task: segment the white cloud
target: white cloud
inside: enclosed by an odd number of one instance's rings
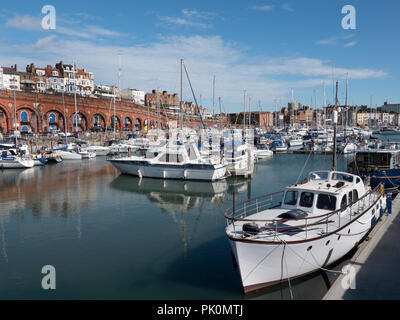
[[[33,45],[33,48],[38,49],[43,49],[49,46],[52,42],[57,36],[55,35],[50,35],[50,36],[43,38],[37,41],[35,45]]]
[[[275,5],[263,5],[261,6],[251,6],[250,9],[258,11],[272,11],[275,7]]]
[[[41,19],[37,17],[34,17],[29,15],[26,15],[22,16],[14,16],[16,17],[10,19],[6,22],[6,26],[9,27],[20,29],[29,30],[41,30]]]
[[[351,39],[355,37],[355,34],[353,33],[351,34],[339,36],[335,36],[328,38],[319,40],[314,43],[317,45],[325,45],[334,46],[343,45],[343,43],[347,40]],[[350,46],[353,46],[358,43],[354,41],[350,42],[349,42],[343,46],[347,47],[347,44],[350,44]]]
[[[88,25],[79,23],[79,27],[66,27],[65,25],[68,20],[64,17],[62,21],[64,25],[60,25],[60,23],[58,23],[56,28],[53,32],[64,35],[74,37],[86,39],[96,39],[100,36],[105,37],[120,37],[125,36],[125,34],[94,25]],[[6,26],[8,27],[32,31],[44,31],[41,26],[41,20],[40,18],[28,15],[22,16],[16,16],[10,19],[6,22]],[[74,20],[72,24],[78,24],[78,21]]]
[[[352,47],[358,44],[357,43],[356,41],[352,41],[352,42],[347,43],[346,42],[345,47]]]
[[[211,12],[202,12],[197,10],[191,9],[182,9],[181,14],[183,15],[179,17],[173,16],[175,17],[169,16],[157,16],[160,21],[166,22],[170,25],[187,26],[202,28],[211,28],[212,26],[210,20],[214,19],[218,14]]]
[[[282,9],[288,11],[288,12],[292,12],[295,10],[287,3],[283,4],[281,7]]]
[[[271,103],[274,98],[287,96],[290,88],[311,88],[322,85],[323,81],[329,83],[332,73],[332,62],[305,57],[251,57],[239,46],[225,41],[219,36],[207,37],[193,36],[191,37],[166,37],[147,45],[138,45],[127,47],[106,45],[102,43],[47,37],[38,41],[34,46],[46,49],[40,51],[40,60],[33,55],[35,52],[24,47],[0,48],[0,61],[10,65],[16,63],[24,65],[33,61],[38,65],[53,64],[58,61],[77,61],[79,67],[83,67],[95,73],[96,84],[117,84],[118,54],[122,54],[122,87],[131,87],[149,91],[158,87],[173,92],[179,92],[179,59],[184,58],[198,99],[201,93],[205,102],[212,97],[212,79],[215,74],[217,78],[217,96],[221,96],[230,111],[236,111],[229,106],[241,106],[243,99],[243,88],[255,99]],[[351,80],[381,78],[388,76],[386,72],[369,68],[358,69],[335,67],[334,72],[336,78],[344,79],[347,72]],[[192,99],[187,82],[184,87],[185,99]],[[8,49],[9,55],[5,55]]]

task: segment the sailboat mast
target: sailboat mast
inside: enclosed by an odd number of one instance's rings
[[[66,90],[62,91],[62,101],[63,105],[64,121],[64,126],[66,146],[68,145],[67,140],[67,121],[65,108],[65,104],[64,95],[65,91]]]
[[[180,63],[181,68],[180,73],[180,109],[179,121],[180,123],[180,128],[182,131],[183,123],[182,124],[183,112],[182,107],[183,101],[183,66],[184,60],[182,59],[181,58]]]
[[[79,116],[78,118],[77,113],[78,115],[77,108],[77,100],[76,96],[77,92],[76,73],[76,63],[74,63],[74,68],[73,72],[74,76],[74,89],[75,87],[74,94],[75,112],[75,119],[74,123],[76,120],[75,127],[75,132],[78,133]]]
[[[16,103],[16,94],[15,90],[13,90],[14,94],[14,127],[15,143],[16,148],[17,146],[17,138],[18,140],[17,133],[17,113],[16,108],[17,110]]]
[[[336,83],[336,93],[335,104],[335,108],[333,112],[333,117],[334,133],[334,137],[333,160],[333,171],[336,171],[337,165],[337,153],[336,155],[337,143],[336,138],[337,134],[338,110],[337,112],[338,104],[338,80]]]

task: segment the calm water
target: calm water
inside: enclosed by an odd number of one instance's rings
[[[0,171],[0,299],[291,299],[287,284],[276,286],[248,296],[243,296],[238,270],[234,268],[229,244],[224,232],[225,224],[224,211],[232,205],[233,191],[237,193],[237,201],[281,190],[287,185],[296,182],[307,160],[308,155],[282,154],[256,165],[256,173],[252,180],[241,179],[210,183],[153,180],[122,176],[102,158],[80,162],[66,162],[60,165],[17,171]],[[295,299],[320,299],[336,276],[332,274],[317,273],[306,278],[292,282],[292,291]],[[57,272],[57,290],[49,292],[41,289],[41,270],[44,265],[54,265]],[[314,155],[309,157],[302,179],[311,170],[330,168],[331,156]],[[339,169],[344,169],[346,160],[339,159]]]

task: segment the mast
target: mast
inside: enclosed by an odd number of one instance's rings
[[[114,85],[113,96],[114,96],[113,99],[113,122],[112,120],[113,124],[113,137],[114,135],[113,139],[115,140],[116,128],[115,129],[116,123],[116,89]]]
[[[67,120],[66,116],[65,105],[64,96],[65,90],[63,90],[62,93],[63,112],[64,114],[64,126],[65,136],[65,140],[66,146],[68,145],[67,138]]]
[[[212,117],[212,127],[214,127],[214,123],[215,111],[215,87],[216,77],[214,74],[213,81],[213,102]]]
[[[180,117],[179,115],[180,129],[182,130],[183,125],[182,123],[182,119],[183,115],[182,112],[183,94],[183,65],[184,61],[182,58],[180,61],[181,70],[180,71],[180,106]]]
[[[221,101],[221,97],[219,97],[219,105],[220,119],[220,129],[222,129],[222,112]]]
[[[244,90],[244,109],[243,124],[243,130],[245,130],[246,126],[246,90]]]
[[[13,90],[14,94],[14,127],[15,143],[15,147],[17,147],[17,138],[18,140],[17,133],[17,113],[16,108],[17,110],[16,105],[16,95],[15,90]]]
[[[75,87],[74,94],[75,111],[75,115],[74,118],[76,118],[75,128],[75,132],[78,133],[79,115],[76,119],[78,113],[77,108],[77,100],[76,96],[77,92],[76,75],[76,63],[74,63],[74,71],[73,69],[74,77],[74,89]]]
[[[336,171],[337,165],[337,156],[336,152],[337,144],[336,140],[337,132],[337,128],[338,110],[337,112],[338,104],[338,80],[336,83],[336,93],[335,104],[335,108],[333,112],[333,116],[334,134],[334,140],[333,159],[333,171]]]

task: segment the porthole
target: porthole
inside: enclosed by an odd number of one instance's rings
[[[338,240],[342,239],[341,238],[340,234],[338,237]]]
[[[307,251],[311,251],[312,250],[312,246],[308,247]]]
[[[327,241],[326,245],[327,247],[330,243],[330,239],[329,241]]]
[[[349,228],[348,233],[349,235],[351,231],[351,230]]]

